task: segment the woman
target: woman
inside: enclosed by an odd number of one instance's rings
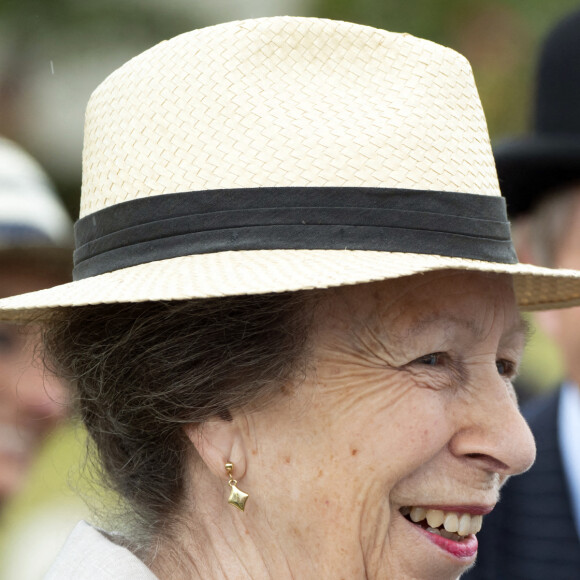
[[[34,159],[13,142],[0,137],[0,298],[45,288],[70,281],[72,238],[72,223],[43,170]],[[26,334],[16,327],[0,322],[0,514],[8,502],[23,487],[40,444],[64,417],[66,405],[62,386],[53,377],[47,381],[40,365],[30,365],[38,332]]]
[[[511,244],[483,115],[467,62],[456,53],[423,40],[347,23],[313,19],[278,17],[225,24],[189,33],[154,47],[112,74],[92,96],[87,113],[81,218],[76,226],[75,283],[0,302],[4,319],[44,318],[47,357],[58,374],[76,385],[79,411],[96,447],[106,480],[126,502],[123,536],[79,524],[47,577],[51,578],[388,578],[455,579],[476,560],[478,530],[507,476],[527,470],[534,458],[534,442],[517,408],[510,382],[521,358],[526,329],[517,310],[580,303],[580,274],[519,265]]]

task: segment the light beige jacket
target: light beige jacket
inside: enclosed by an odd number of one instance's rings
[[[55,561],[43,579],[46,580],[159,580],[130,550],[116,544],[97,529],[82,520],[73,530]]]

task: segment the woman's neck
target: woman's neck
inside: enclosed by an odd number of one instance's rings
[[[160,541],[152,554],[148,563],[151,569],[160,580],[208,580],[239,580],[243,579],[262,580],[293,578],[299,577],[296,571],[292,570],[282,548],[276,545],[277,539],[272,535],[257,542],[256,535],[243,526],[241,527],[232,521],[218,525],[212,522],[183,528],[174,540]]]

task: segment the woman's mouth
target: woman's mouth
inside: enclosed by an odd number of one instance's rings
[[[482,515],[462,512],[446,511],[415,506],[405,506],[400,509],[401,514],[409,521],[432,533],[440,535],[446,538],[457,542],[462,540],[469,535],[478,533],[482,526]]]
[[[477,553],[478,543],[475,534],[481,530],[483,517],[481,513],[470,513],[466,511],[455,511],[414,506],[405,506],[400,509],[400,513],[411,523],[419,529],[417,530],[433,543],[453,557],[463,561],[474,559]],[[474,511],[482,511],[475,508]]]

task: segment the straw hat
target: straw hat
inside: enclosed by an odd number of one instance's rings
[[[35,160],[19,146],[10,140],[0,137],[0,275],[15,264],[23,264],[36,270],[60,277],[63,282],[70,280],[70,274],[72,266],[72,223],[45,172]]]
[[[518,264],[511,243],[504,202],[501,198],[485,121],[469,65],[463,57],[431,42],[354,24],[310,18],[276,17],[228,23],[187,33],[160,44],[133,59],[109,76],[91,96],[86,117],[81,217],[76,225],[75,282],[0,302],[0,317],[16,319],[41,314],[51,307],[116,302],[200,298],[321,288],[367,282],[449,268],[513,274],[520,303],[527,309],[580,304],[580,275]]]

